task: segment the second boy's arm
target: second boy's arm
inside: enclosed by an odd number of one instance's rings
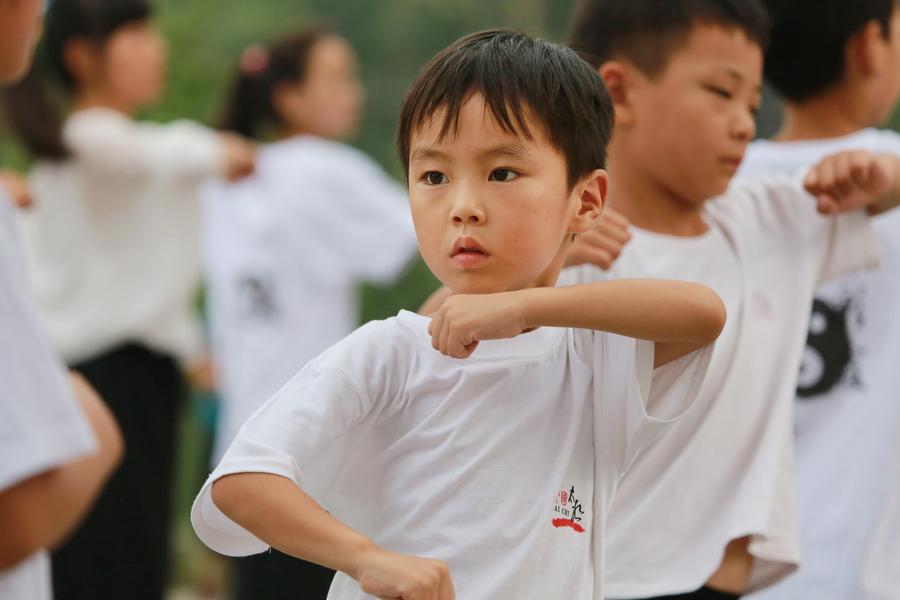
[[[450,296],[434,314],[430,328],[434,347],[445,354],[463,359],[473,352],[479,341],[513,337],[531,329],[543,326],[593,329],[656,342],[655,366],[661,366],[714,341],[725,323],[725,308],[720,298],[707,286],[688,282],[634,279],[598,282],[593,284],[554,288],[536,288],[496,294]]]
[[[292,481],[281,476],[265,473],[238,473],[218,479],[212,486],[212,501],[229,518],[272,546],[290,555],[343,572],[357,580],[363,591],[376,597],[415,600],[421,598],[449,600],[455,597],[447,566],[439,561],[402,555],[384,550],[367,538],[340,522],[321,507]]]

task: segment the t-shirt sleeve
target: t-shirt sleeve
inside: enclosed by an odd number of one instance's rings
[[[791,175],[778,175],[745,179],[734,185],[725,198],[714,201],[714,209],[733,210],[742,230],[755,237],[760,253],[771,254],[773,245],[794,256],[806,260],[819,285],[846,274],[878,266],[879,250],[877,240],[870,226],[868,215],[863,209],[835,216],[821,216],[816,210],[815,199],[802,188],[805,170]]]
[[[224,515],[211,500],[211,486],[217,479],[230,474],[251,472],[272,474],[288,478],[315,498],[327,484],[328,473],[316,464],[324,455],[340,450],[341,439],[355,426],[400,394],[398,372],[391,365],[408,364],[390,350],[391,338],[386,321],[365,326],[309,363],[246,422],[197,496],[191,511],[192,524],[199,538],[213,550],[229,556],[243,556],[266,551],[268,545]]]
[[[406,193],[402,186],[392,179],[371,159],[355,150],[347,148],[337,153],[328,168],[318,171],[311,183],[311,191],[318,197],[317,202],[322,209],[316,212],[316,235],[323,238],[330,250],[329,268],[336,276],[379,283],[389,281],[398,276],[416,254],[417,244]]]
[[[89,112],[84,114],[77,114],[68,121],[64,129],[64,140],[66,145],[86,168],[102,173],[114,172],[118,175],[138,177],[150,173],[160,176],[179,178],[195,178],[200,179],[221,174],[224,166],[221,142],[214,131],[188,120],[179,120],[168,124],[138,123],[113,115]]]
[[[40,332],[35,314],[26,300],[25,294],[8,272],[8,264],[0,259],[0,368],[0,484],[0,490],[8,489],[34,476],[78,459],[97,451],[97,444],[91,428],[77,401],[66,370]]]
[[[698,394],[708,369],[714,345],[708,345],[662,367],[654,369],[655,342],[634,339],[607,333],[594,335],[594,371],[597,378],[595,406],[595,437],[597,450],[602,453],[598,458],[598,464],[613,464],[623,474],[630,466],[640,451],[653,442],[690,409]]]

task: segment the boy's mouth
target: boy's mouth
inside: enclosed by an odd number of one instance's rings
[[[736,157],[726,157],[721,159],[721,162],[727,167],[732,170],[736,172],[739,168],[743,161],[743,156]]]
[[[477,266],[483,263],[490,255],[478,242],[471,238],[467,237],[460,237],[455,241],[450,255],[453,261],[459,266],[464,268]]]
[[[481,254],[487,256],[487,252],[478,242],[471,238],[467,237],[460,237],[455,242],[450,256],[455,256],[466,253]]]

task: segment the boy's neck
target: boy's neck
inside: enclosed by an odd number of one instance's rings
[[[795,141],[829,139],[846,136],[871,126],[870,117],[866,112],[864,104],[858,94],[840,87],[831,91],[800,103],[786,103],[784,109],[784,119],[781,129],[773,139],[777,141]]]
[[[608,205],[625,216],[634,226],[652,232],[682,237],[692,237],[701,235],[709,229],[702,215],[702,203],[694,203],[678,197],[671,191],[666,189],[646,173],[641,172],[626,160],[617,160],[616,153],[611,150],[609,160],[610,188]]]

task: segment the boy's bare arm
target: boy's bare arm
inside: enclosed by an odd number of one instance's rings
[[[509,338],[541,326],[569,327],[604,331],[657,342],[655,366],[661,366],[714,341],[720,333],[725,321],[725,308],[720,298],[708,287],[700,284],[677,281],[628,279],[557,288],[539,288],[484,295],[455,295],[447,299],[434,315],[429,329],[435,348],[447,355],[462,358],[469,356],[481,340]]]
[[[819,212],[826,215],[853,211],[864,208],[873,216],[897,207],[900,202],[900,157],[889,154],[876,154],[866,151],[849,151],[828,156],[810,170],[804,182],[805,189],[816,197]]]
[[[343,572],[356,580],[363,591],[379,598],[411,600],[430,599],[451,600],[455,597],[447,565],[439,561],[400,555],[381,548],[364,536],[343,524],[322,508],[293,482],[286,478],[267,473],[241,473],[222,477],[212,485],[212,501],[228,517],[268,544],[290,555]]]
[[[4,532],[0,539],[0,570],[9,568],[39,550],[53,548],[62,542],[83,518],[122,457],[123,444],[118,427],[111,413],[94,391],[79,375],[73,374],[72,381],[77,397],[98,441],[99,451],[92,455],[40,474],[0,493],[0,531]]]

